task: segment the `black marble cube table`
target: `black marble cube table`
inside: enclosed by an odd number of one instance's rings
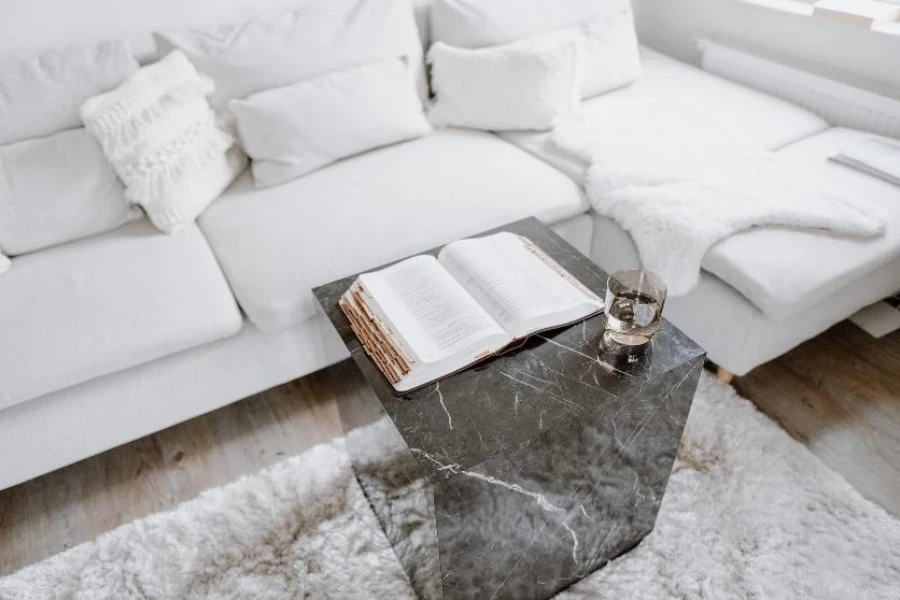
[[[403,397],[397,397],[361,347],[336,303],[355,275],[316,289],[315,294],[374,392],[341,399],[339,407],[346,443],[358,479],[419,596],[427,599],[486,598],[545,599],[635,546],[653,527],[706,354],[698,345],[665,320],[646,354],[630,358],[600,348],[604,324],[603,316],[531,339],[524,347]],[[533,217],[498,229],[525,235],[603,298],[607,274]]]

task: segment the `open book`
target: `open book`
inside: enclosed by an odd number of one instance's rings
[[[574,323],[602,311],[603,301],[574,278],[528,239],[509,233],[502,233],[450,243],[441,250],[437,258],[427,255],[413,257],[381,270],[361,275],[341,298],[339,304],[367,353],[398,393],[408,392],[459,371],[487,357],[497,354],[537,332]]]

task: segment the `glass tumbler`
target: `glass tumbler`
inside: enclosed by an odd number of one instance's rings
[[[641,269],[627,269],[618,271],[608,278],[605,308],[607,335],[620,344],[628,346],[638,346],[650,342],[658,330],[667,292],[667,287],[660,276],[652,272]]]

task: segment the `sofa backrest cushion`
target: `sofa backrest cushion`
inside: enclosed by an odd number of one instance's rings
[[[0,144],[6,144],[51,134],[80,125],[79,107],[86,99],[115,87],[139,67],[126,42],[109,41],[96,44],[58,47],[23,56],[7,56],[0,59]]]
[[[95,139],[83,127],[61,132],[48,137],[28,140],[0,147],[0,250],[11,257],[113,230],[126,222],[141,217],[141,212],[126,202],[123,187]]]
[[[303,0],[44,0],[35,1],[0,0],[0,55],[28,53],[45,48],[74,43],[94,43],[106,39],[122,39],[128,41],[140,62],[151,62],[155,57],[155,46],[152,35],[153,30],[176,27],[199,27],[237,21],[264,12],[290,9],[302,4]]]
[[[630,0],[433,0],[430,10],[431,41],[441,41],[453,46],[469,48],[476,48],[504,44],[545,32],[572,26],[620,13],[623,8],[630,9]]]
[[[29,53],[40,49],[66,44],[95,42],[107,39],[123,39],[129,42],[136,57],[143,63],[150,62],[156,58],[156,46],[151,32],[186,27],[204,27],[225,23],[231,23],[268,12],[288,10],[302,6],[306,0],[42,0],[38,1],[0,0],[0,55]],[[422,35],[423,46],[430,45],[427,35],[427,14],[432,0],[413,0]]]
[[[512,42],[566,37],[580,39],[584,45],[584,65],[585,71],[582,97],[587,98],[603,93],[632,82],[640,76],[640,56],[631,7],[629,0],[555,0],[551,2],[543,0],[434,0],[430,13],[432,39],[453,46],[471,49],[504,45]]]
[[[230,99],[245,98],[254,93],[299,82],[334,71],[371,62],[408,56],[412,64],[422,63],[422,49],[410,0],[306,0],[301,8],[255,17],[242,22],[203,29],[185,30],[155,34],[160,57],[177,48],[182,50],[201,72],[212,78],[217,88],[209,100],[214,108],[221,108]]]
[[[412,0],[415,17],[423,49],[427,51],[431,44],[431,40],[430,29],[431,31],[430,18],[431,6],[434,0]]]

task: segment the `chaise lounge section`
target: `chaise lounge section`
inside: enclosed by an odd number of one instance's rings
[[[819,116],[796,105],[705,72],[645,48],[642,52],[643,76],[629,87],[584,102],[584,119],[611,98],[642,97],[671,99],[690,98],[731,114],[747,138],[772,151],[787,164],[803,168],[837,188],[867,198],[887,214],[887,228],[884,236],[874,240],[843,238],[825,233],[766,227],[743,232],[719,242],[705,256],[700,284],[686,296],[669,298],[665,314],[706,348],[710,359],[730,374],[743,375],[858,311],[900,289],[900,188],[827,159],[831,154],[878,134],[832,125]],[[608,272],[640,265],[640,258],[631,238],[614,220],[594,214],[591,258]],[[548,133],[505,133],[502,137],[555,167],[581,185],[588,163],[553,146]],[[900,118],[900,101],[895,118]]]

